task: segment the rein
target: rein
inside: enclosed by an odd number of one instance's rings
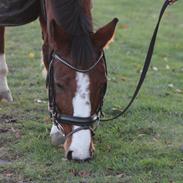
[[[156,41],[157,35],[159,28],[160,23],[165,11],[168,6],[176,2],[178,0],[165,0],[165,1],[162,7],[160,12],[158,21],[152,36],[149,47],[145,60],[142,72],[139,80],[134,93],[130,101],[126,107],[118,114],[115,116],[111,118],[105,119],[101,119],[101,121],[109,121],[114,120],[122,116],[130,107],[133,103],[137,96],[143,84],[146,77],[146,75],[148,71],[152,58]]]

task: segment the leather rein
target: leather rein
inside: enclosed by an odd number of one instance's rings
[[[138,94],[142,86],[144,81],[151,62],[152,57],[154,50],[155,45],[160,23],[164,13],[168,5],[172,4],[178,0],[165,0],[165,1],[161,9],[158,21],[154,31],[153,34],[145,60],[145,61],[141,75],[138,83],[134,93],[130,101],[126,107],[124,108],[122,112],[111,118],[107,119],[102,119],[102,113],[103,99],[105,95],[105,91],[104,90],[101,102],[101,103],[98,108],[96,114],[87,118],[79,117],[77,117],[69,115],[61,114],[58,109],[56,104],[55,97],[55,89],[54,76],[53,61],[57,61],[63,64],[69,68],[75,71],[82,73],[87,73],[94,69],[97,65],[99,62],[103,60],[106,67],[106,74],[107,72],[106,60],[105,57],[104,52],[102,52],[97,61],[89,68],[85,70],[81,70],[75,67],[68,63],[68,61],[59,56],[56,52],[53,52],[51,61],[49,65],[49,69],[47,77],[47,86],[48,90],[49,106],[50,116],[54,123],[58,128],[58,129],[62,131],[66,138],[79,131],[84,130],[90,130],[93,136],[96,128],[94,128],[94,124],[98,125],[100,121],[110,121],[118,118],[124,114],[130,107],[134,101]],[[66,135],[63,126],[65,124],[66,124],[78,126],[78,128],[74,130],[70,133]]]

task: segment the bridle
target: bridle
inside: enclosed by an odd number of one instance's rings
[[[49,65],[49,69],[47,77],[47,83],[49,99],[49,106],[50,116],[57,127],[64,134],[66,138],[77,132],[81,131],[82,130],[90,130],[93,136],[96,128],[92,127],[97,123],[97,127],[100,121],[110,121],[118,118],[124,114],[130,107],[134,101],[138,94],[146,77],[147,72],[149,68],[154,50],[155,45],[160,23],[164,13],[167,7],[177,1],[178,0],[165,0],[165,1],[160,12],[159,18],[153,34],[147,54],[141,75],[138,83],[134,93],[130,101],[123,111],[111,118],[107,119],[101,119],[102,113],[103,100],[105,95],[106,90],[106,86],[101,97],[101,102],[95,114],[87,118],[77,117],[69,115],[61,114],[58,109],[55,100],[55,96],[54,75],[53,62],[57,61],[63,64],[69,68],[75,71],[83,73],[87,73],[94,69],[101,60],[103,60],[106,68],[106,72],[107,74],[107,69],[105,56],[103,50],[98,59],[92,66],[85,70],[81,70],[73,66],[67,61],[60,56],[55,52],[54,51],[51,57],[51,61]],[[68,134],[66,135],[65,131],[63,127],[64,124],[79,126],[80,127],[72,131]]]
[[[69,137],[73,134],[82,130],[90,130],[92,135],[96,134],[95,133],[94,131],[95,131],[99,124],[101,115],[102,113],[103,99],[105,94],[106,88],[102,91],[101,100],[95,114],[89,117],[79,117],[71,115],[62,114],[59,110],[56,103],[55,96],[55,89],[54,74],[54,70],[53,63],[56,62],[60,62],[60,63],[77,72],[84,73],[88,73],[92,70],[103,60],[106,68],[106,72],[107,72],[106,61],[105,56],[103,51],[102,51],[98,59],[93,65],[86,69],[82,70],[75,67],[71,65],[68,61],[63,58],[58,54],[55,52],[52,53],[51,58],[51,62],[50,62],[48,71],[46,84],[48,89],[49,107],[50,117],[53,121],[54,125],[64,134],[65,138]],[[77,126],[79,127],[74,130],[72,130],[67,136],[63,126],[64,125],[66,125],[64,124]]]

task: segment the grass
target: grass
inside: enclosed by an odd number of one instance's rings
[[[66,182],[99,183],[103,182],[148,183],[174,183],[182,183],[183,179],[183,153],[179,150],[183,142],[183,114],[182,110],[183,102],[183,82],[182,78],[183,74],[183,38],[182,7],[180,1],[176,5],[171,7],[167,10],[162,22],[154,55],[152,65],[140,94],[131,109],[121,118],[112,122],[102,123],[98,130],[95,138],[96,148],[95,158],[91,162],[82,164],[65,161],[63,149],[53,147],[50,143],[49,133],[51,126],[47,112],[47,104],[43,101],[47,101],[45,83],[41,75],[40,59],[41,37],[38,22],[35,22],[28,25],[14,28],[8,28],[6,44],[7,60],[10,72],[8,76],[9,85],[12,91],[14,99],[14,103],[0,103],[0,129],[5,129],[0,134],[0,159],[8,160],[12,163],[0,165],[0,182],[4,183],[9,182],[23,182],[44,183],[51,182],[55,183]],[[104,107],[104,111],[109,115],[114,115],[121,107],[126,105],[132,95],[139,76],[153,29],[157,20],[159,11],[162,1],[139,0],[138,3],[126,0],[96,0],[94,3],[94,18],[95,26],[103,25],[114,17],[118,17],[120,21],[117,29],[115,41],[106,53],[109,70],[109,86]],[[43,103],[36,102],[39,98]]]

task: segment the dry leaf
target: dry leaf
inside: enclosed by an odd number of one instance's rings
[[[171,82],[170,84],[168,84],[169,89],[170,88],[174,88],[174,86]]]
[[[35,54],[32,52],[31,51],[28,55],[28,56],[30,59],[34,59],[35,58]]]
[[[119,28],[127,30],[129,28],[128,24],[123,24],[119,25]]]
[[[43,104],[47,103],[47,102],[40,99],[34,99],[34,102],[39,103],[45,103]]]
[[[152,67],[153,71],[158,71],[158,68],[154,66]]]
[[[168,65],[166,65],[166,69],[169,70],[170,68],[170,66]]]
[[[175,93],[183,94],[183,90],[179,89],[174,90],[177,92]]]
[[[118,78],[120,79],[118,80],[126,81],[127,79],[127,77],[122,76]]]
[[[20,132],[18,130],[15,134],[15,137],[18,139],[22,138],[21,137]]]
[[[164,57],[164,61],[167,62],[168,60],[168,58],[166,57]]]
[[[6,173],[5,176],[8,177],[12,177],[13,175],[13,173]]]

